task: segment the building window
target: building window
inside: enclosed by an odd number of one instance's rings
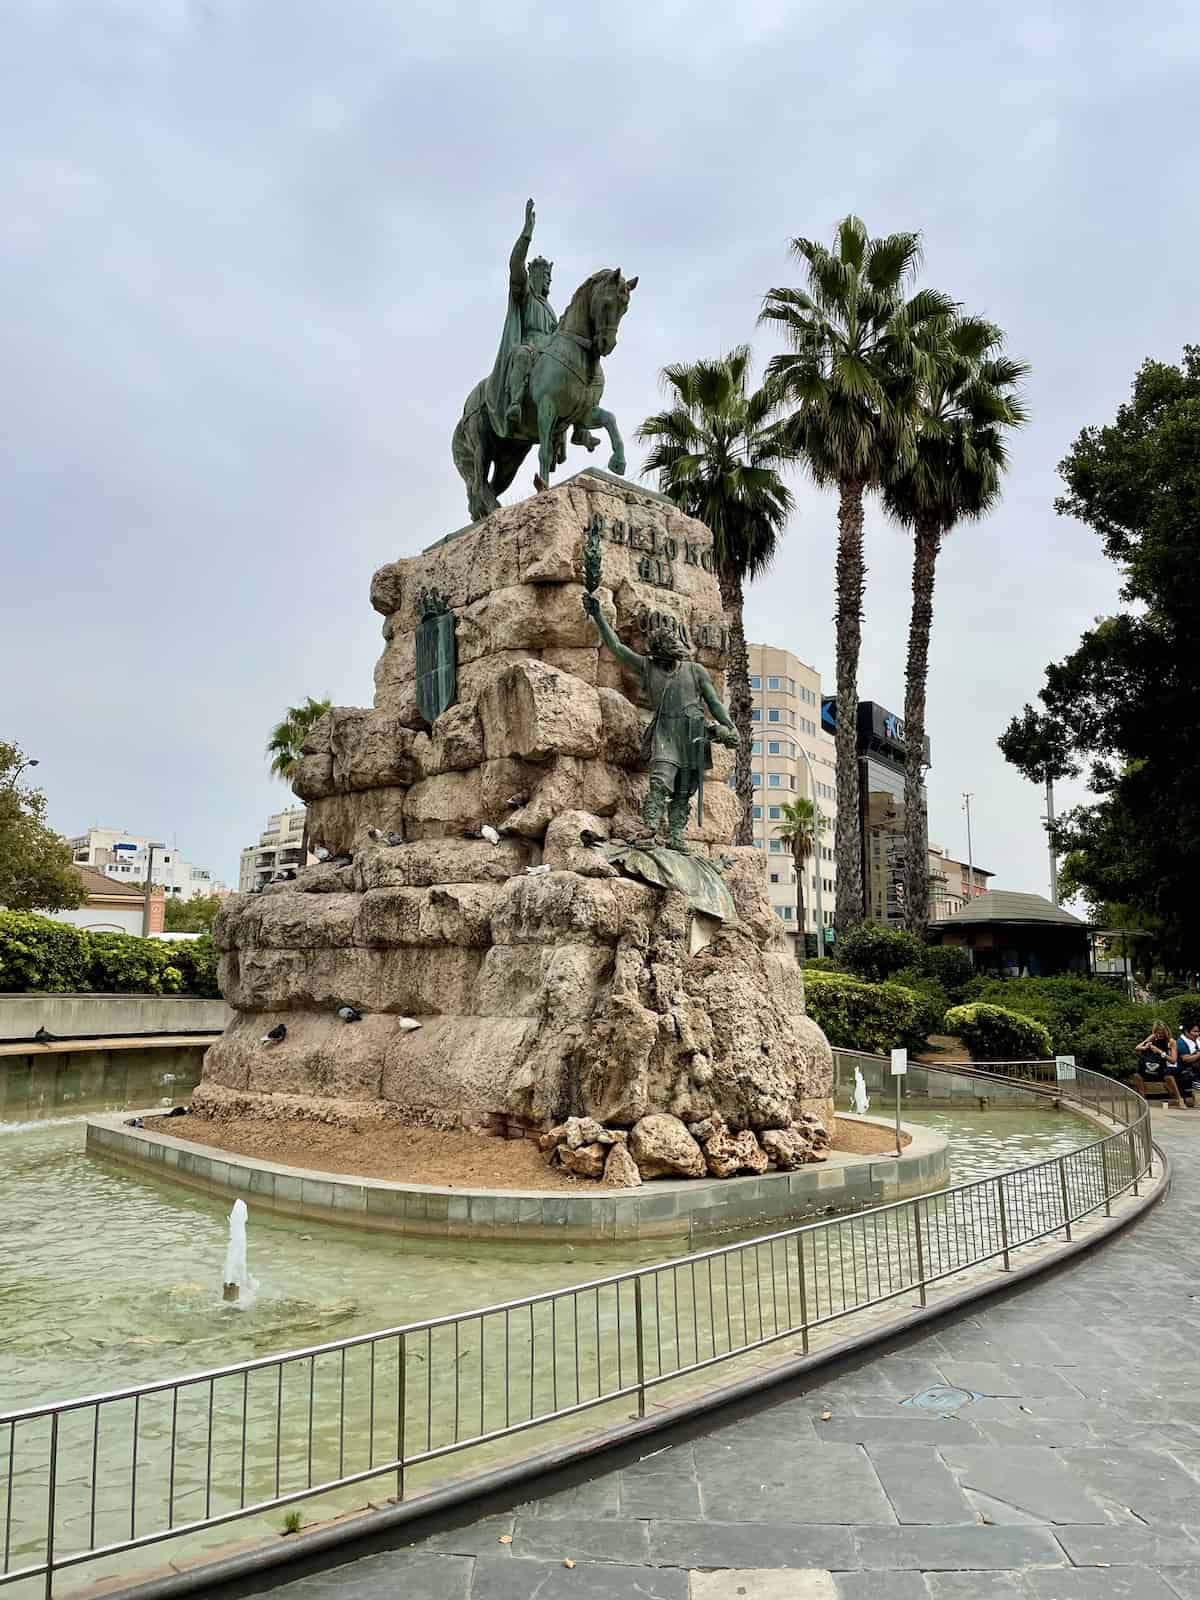
[[[761,805],[754,805],[752,808],[752,816],[753,820],[761,820],[762,816],[762,809]]]
[[[758,755],[761,753],[761,740],[754,740],[752,743],[752,755]]]
[[[766,681],[768,691],[777,691],[780,689],[781,679],[777,676],[768,676]]]
[[[761,677],[758,675],[751,675],[749,678],[749,687],[753,690],[761,690]]]
[[[771,723],[777,723],[783,720],[783,712],[778,708],[768,708],[767,720]]]
[[[777,756],[781,754],[781,742],[777,740],[768,741],[768,754]]]
[[[771,883],[778,884],[779,882],[779,875],[776,871],[769,875]]]
[[[783,920],[788,921],[794,920],[794,908],[791,906],[784,906],[779,908]]]
[[[756,788],[762,786],[762,775],[758,772],[753,772],[751,776],[751,785]]]
[[[781,817],[781,807],[777,805],[772,805],[768,807],[768,816],[770,820],[779,820]]]
[[[770,773],[768,776],[768,786],[774,788],[778,788],[782,786],[782,775],[778,773]]]
[[[761,722],[761,709],[757,707],[754,707],[751,712],[751,722]]]
[[[782,841],[777,838],[772,838],[769,843],[769,848],[772,853],[781,853],[783,849]]]
[[[796,787],[796,779],[794,774],[788,774],[788,786],[794,791]]]
[[[753,844],[754,848],[761,850],[763,849],[763,845],[761,840],[757,838],[753,840]]]

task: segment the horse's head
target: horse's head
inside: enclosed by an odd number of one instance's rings
[[[607,356],[615,349],[619,324],[629,304],[630,294],[637,286],[638,276],[626,279],[619,268],[599,272],[589,281],[588,318],[592,347],[598,355]]]

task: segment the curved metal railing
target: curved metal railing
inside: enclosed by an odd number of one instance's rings
[[[301,1502],[384,1481],[398,1500],[430,1486],[431,1472],[445,1458],[470,1450],[480,1470],[496,1462],[498,1441],[607,1407],[611,1426],[661,1388],[788,1341],[803,1354],[820,1330],[914,1293],[924,1306],[929,1286],[992,1262],[1009,1268],[1013,1253],[1110,1207],[1149,1172],[1153,1150],[1147,1104],[1115,1080],[1081,1069],[1054,1091],[1110,1127],[1095,1141],[1062,1155],[933,1193],[486,1307],[182,1376],[0,1414],[0,1586],[31,1582],[51,1597],[56,1574]],[[1053,1062],[998,1064],[1012,1080],[1043,1096]],[[837,1051],[842,1061],[881,1059]]]

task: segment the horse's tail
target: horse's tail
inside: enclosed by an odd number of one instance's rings
[[[470,393],[464,405],[463,413],[455,427],[452,437],[452,456],[456,467],[463,479],[470,485],[476,473],[476,447],[471,438],[471,433],[479,424],[479,413],[483,407],[484,382],[480,382]]]

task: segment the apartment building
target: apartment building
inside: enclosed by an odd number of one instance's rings
[[[930,882],[930,921],[944,919],[961,910],[969,899],[977,898],[987,892],[994,873],[976,864],[965,863],[951,857],[943,847],[930,843],[928,847]]]
[[[90,867],[118,883],[135,887],[146,882],[150,867],[150,845],[154,845],[152,883],[161,887],[165,897],[182,900],[229,892],[209,869],[197,867],[185,859],[175,847],[152,835],[138,835],[127,830],[93,826],[84,833],[67,838],[74,863],[81,867]]]
[[[239,876],[239,893],[248,893],[259,889],[284,867],[297,867],[304,863],[303,844],[305,807],[299,806],[271,815],[256,844],[244,848],[240,853]],[[316,859],[309,855],[308,860]]]
[[[823,929],[833,929],[835,875],[833,829],[836,806],[834,738],[821,727],[821,685],[819,673],[788,650],[768,645],[749,644],[749,654],[754,730],[752,749],[754,845],[767,855],[769,890],[774,911],[794,938],[799,929],[796,917],[796,876],[790,848],[778,835],[784,823],[783,804],[802,797],[813,798],[826,825],[818,848],[806,864],[807,877],[804,887],[805,930],[813,948],[818,934],[818,899]]]

